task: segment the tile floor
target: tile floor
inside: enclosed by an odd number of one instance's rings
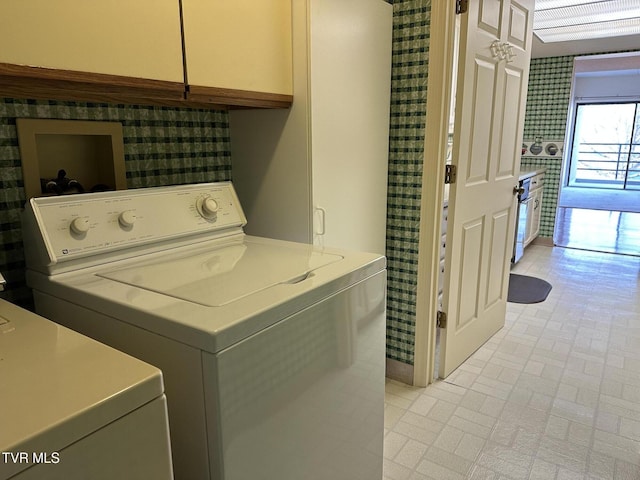
[[[537,276],[551,282],[554,288],[545,302],[531,305],[508,304],[506,326],[443,382],[439,381],[424,389],[387,380],[385,411],[385,480],[456,479],[616,479],[640,479],[640,258],[553,247],[530,246],[513,272]]]

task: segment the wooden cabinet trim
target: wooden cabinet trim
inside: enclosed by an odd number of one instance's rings
[[[97,101],[119,103],[135,103],[139,98],[142,103],[152,100],[164,105],[178,103],[184,99],[184,88],[182,83],[148,79],[133,78],[122,76],[17,65],[1,63],[0,68],[0,94],[6,97],[90,101]]]
[[[293,99],[292,95],[285,95],[208,87],[185,87],[185,83],[103,74],[0,63],[0,96],[10,98],[24,98],[133,104],[224,110],[231,108],[290,108]]]
[[[227,105],[231,108],[236,107],[273,108],[287,108],[291,106],[293,99],[292,95],[259,92],[212,87],[193,86],[191,85],[187,87],[187,100],[193,102],[207,104],[214,103]]]

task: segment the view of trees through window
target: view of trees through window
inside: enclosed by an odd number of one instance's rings
[[[575,117],[574,135],[570,161],[569,186],[577,186],[622,189],[640,189],[640,103],[618,103],[578,104]]]

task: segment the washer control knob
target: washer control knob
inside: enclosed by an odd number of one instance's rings
[[[120,225],[124,228],[132,228],[137,218],[135,212],[131,210],[127,210],[120,213],[118,217],[118,221]]]
[[[199,199],[197,206],[199,212],[201,216],[207,219],[212,219],[216,217],[219,208],[218,204],[215,199],[209,196],[206,196]]]
[[[70,228],[72,232],[78,235],[82,235],[86,233],[89,229],[90,225],[89,224],[89,220],[85,217],[78,217],[73,219],[70,225]]]

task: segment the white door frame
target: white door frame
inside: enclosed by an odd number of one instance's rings
[[[418,267],[415,330],[413,385],[425,386],[433,382],[434,372],[436,336],[436,316],[438,308],[438,281],[440,270],[440,248],[442,215],[444,203],[444,177],[450,116],[451,99],[455,65],[453,64],[455,39],[455,2],[451,1],[432,1],[427,90],[427,104],[423,174],[421,194],[421,211],[418,256]]]

